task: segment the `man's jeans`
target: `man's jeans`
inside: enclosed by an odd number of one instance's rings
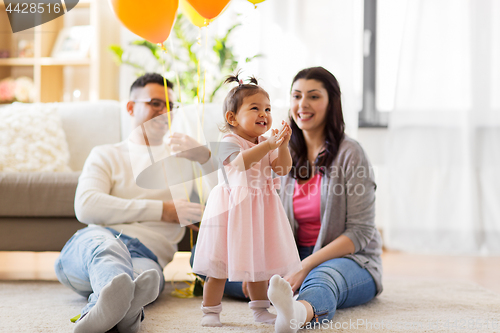
[[[359,266],[355,261],[345,258],[337,258],[325,262],[311,270],[302,284],[299,290],[298,300],[304,300],[311,304],[313,308],[315,316],[312,321],[320,323],[331,320],[334,316],[336,309],[351,307],[366,303],[375,297],[376,293],[376,285],[370,273],[365,269]],[[242,291],[242,282],[226,282],[224,293],[226,296],[243,299],[246,299]],[[309,247],[298,246],[299,255],[301,260],[312,254],[313,246]],[[195,248],[193,246],[191,258],[191,267],[193,263]]]
[[[81,313],[83,317],[96,303],[101,290],[117,275],[126,273],[133,279],[146,270],[156,269],[160,276],[160,293],[164,287],[164,280],[163,271],[157,260],[156,256],[138,240],[119,233],[112,229],[99,226],[90,226],[76,232],[70,240],[65,245],[55,263],[55,271],[58,279],[61,283],[83,296],[88,298],[88,303]]]

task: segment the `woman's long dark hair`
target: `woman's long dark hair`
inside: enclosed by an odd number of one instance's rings
[[[330,167],[338,152],[340,144],[344,136],[345,126],[342,109],[340,88],[337,80],[334,75],[322,67],[311,67],[299,71],[293,80],[292,85],[299,79],[314,80],[321,82],[328,93],[328,97],[329,101],[326,114],[325,139],[325,150],[318,155],[314,164],[315,170],[323,173]],[[290,121],[292,133],[289,146],[293,162],[291,173],[292,177],[300,179],[309,179],[312,175],[312,167],[308,160],[307,147],[302,130],[297,125],[290,114]]]

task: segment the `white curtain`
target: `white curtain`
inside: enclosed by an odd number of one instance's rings
[[[408,0],[400,59],[395,105],[395,110],[391,113],[387,154],[390,179],[390,213],[385,234],[386,246],[391,249],[418,252],[456,254],[500,254],[500,23],[500,0]]]
[[[228,8],[213,24],[210,28],[222,33],[232,24],[236,22],[242,23],[231,42],[240,58],[239,67],[244,70],[244,75],[254,75],[259,79],[259,83],[269,92],[275,120],[272,122],[279,124],[287,115],[289,107],[291,82],[298,71],[307,67],[322,66],[334,74],[339,81],[342,94],[342,100],[347,130],[350,135],[356,136],[358,124],[358,112],[361,108],[362,95],[363,27],[363,0],[269,0],[258,4],[256,10],[248,1],[232,1]],[[246,64],[245,59],[261,53],[262,57]]]

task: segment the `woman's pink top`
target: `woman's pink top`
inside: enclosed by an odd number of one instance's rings
[[[321,175],[318,173],[304,184],[300,184],[296,181],[293,198],[293,204],[294,216],[298,223],[297,236],[297,244],[300,246],[315,246],[321,225],[320,218],[321,192]]]

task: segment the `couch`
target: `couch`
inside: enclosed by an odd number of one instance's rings
[[[0,172],[0,251],[60,251],[66,242],[75,231],[86,226],[76,219],[74,211],[74,197],[78,179],[84,163],[92,148],[97,145],[120,142],[122,135],[122,129],[120,113],[120,103],[116,101],[101,101],[97,102],[57,103],[57,111],[61,117],[63,129],[65,133],[70,154],[69,166],[73,172]]]
[[[66,242],[77,230],[87,226],[76,219],[74,211],[74,198],[79,176],[85,161],[92,148],[97,145],[116,143],[127,137],[130,132],[130,119],[125,110],[125,106],[116,101],[100,101],[96,102],[57,103],[57,109],[60,114],[70,153],[69,166],[73,172],[30,172],[26,173],[10,172],[0,172],[0,251],[60,251]],[[179,250],[190,251],[189,231],[179,245]],[[205,112],[210,113],[215,112],[220,113],[220,106],[212,105],[207,105]],[[218,132],[214,121],[209,129],[213,136],[212,140],[217,140]],[[212,116],[206,119],[223,119]]]

